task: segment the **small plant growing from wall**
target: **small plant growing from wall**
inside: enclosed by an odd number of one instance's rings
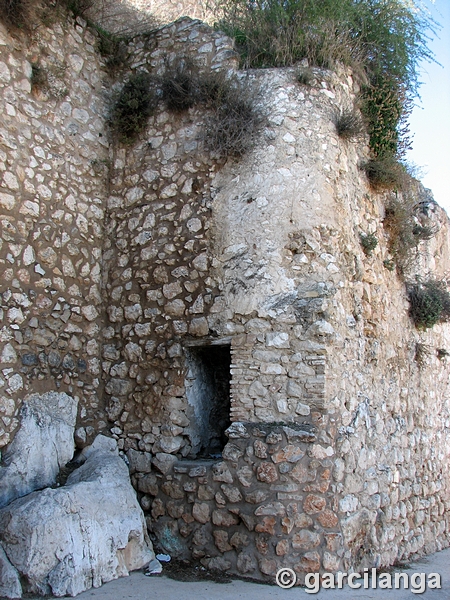
[[[95,6],[95,0],[59,0],[59,4],[66,6],[68,10],[72,12],[75,17],[84,17],[89,10]]]
[[[437,352],[437,356],[439,360],[443,360],[450,356],[450,352],[448,351],[444,348],[438,348],[436,352]]]
[[[37,63],[33,63],[31,66],[32,70],[31,77],[31,81],[30,79],[32,89],[38,92],[43,91],[48,88],[48,79],[46,70],[42,66]]]
[[[191,108],[201,101],[201,78],[198,67],[188,58],[178,58],[171,63],[166,64],[165,71],[161,79],[162,98],[169,110],[177,112],[181,112]]]
[[[110,113],[109,122],[113,136],[123,143],[131,143],[145,127],[149,118],[155,111],[158,105],[158,95],[152,78],[147,72],[139,72],[130,76],[124,85],[115,102]]]
[[[430,279],[427,281],[408,285],[408,297],[410,304],[410,315],[416,326],[420,329],[430,328],[440,322],[450,321],[450,294],[444,280]]]
[[[364,171],[369,181],[370,186],[376,191],[390,190],[395,189],[401,189],[404,185],[407,174],[403,165],[397,161],[395,157],[390,155],[379,157],[375,157],[363,163],[360,168]]]
[[[395,270],[395,262],[391,259],[385,259],[384,261],[383,259],[383,264],[386,269],[391,272]]]
[[[264,123],[264,116],[256,107],[252,92],[242,82],[235,80],[229,80],[222,78],[217,79],[213,77],[208,81],[208,85],[203,87],[203,91],[207,98],[206,105],[211,109],[211,115],[207,121],[205,135],[205,145],[208,150],[222,157],[241,157],[253,147]]]
[[[117,74],[118,71],[125,68],[129,62],[128,51],[125,39],[119,36],[117,36],[96,25],[95,29],[98,35],[98,41],[97,48],[101,55],[105,60],[105,67],[109,74],[113,77]]]
[[[204,140],[205,148],[214,154],[221,157],[240,157],[248,151],[254,144],[263,122],[262,116],[256,108],[253,94],[247,86],[238,80],[227,78],[224,73],[209,72],[201,72],[198,66],[189,58],[179,57],[168,65],[160,81],[162,97],[168,109],[177,112],[182,112],[196,106],[202,105],[209,111],[204,134]]]
[[[387,204],[383,223],[389,235],[389,250],[392,255],[398,270],[401,274],[405,273],[412,264],[417,255],[419,245],[422,240],[427,240],[434,236],[437,231],[436,227],[420,224],[416,215],[419,204],[420,193],[414,190],[411,185],[403,193],[392,195]]]
[[[300,85],[308,87],[313,85],[314,79],[314,74],[311,68],[305,67],[298,67],[295,72],[295,76],[296,80]]]
[[[378,244],[378,240],[374,233],[369,234],[365,233],[361,233],[359,237],[360,237],[360,242],[363,248],[364,252],[367,256],[370,256],[375,248],[376,248]]]
[[[427,364],[432,353],[432,350],[430,346],[421,342],[417,342],[415,345],[414,359],[420,369],[424,368]]]
[[[338,136],[344,140],[353,140],[362,136],[365,131],[365,127],[362,118],[355,109],[344,109],[334,114],[333,120]]]
[[[67,65],[55,59],[49,60],[44,64],[36,62],[31,65],[32,69],[30,81],[32,90],[35,94],[43,95],[47,99],[51,98],[58,99],[64,98],[68,92],[65,82],[65,77]]]

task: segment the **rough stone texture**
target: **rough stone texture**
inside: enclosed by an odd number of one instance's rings
[[[37,489],[41,489],[53,485],[60,470],[72,459],[74,452],[74,432],[77,413],[78,399],[71,397],[64,393],[50,392],[41,395],[35,394],[26,399],[22,405],[20,419],[20,428],[7,450],[3,455],[3,462],[5,466],[0,466],[0,508],[17,498],[23,496]]]
[[[448,350],[449,324],[418,332],[409,316],[404,283],[390,265],[389,239],[383,223],[390,193],[374,193],[359,166],[368,156],[367,138],[347,143],[338,137],[332,120],[337,111],[354,105],[360,88],[348,70],[315,70],[311,87],[299,86],[294,69],[253,71],[235,76],[245,79],[266,122],[256,148],[240,160],[223,161],[209,154],[202,143],[208,114],[197,106],[175,116],[162,103],[135,144],[125,146],[106,142],[101,67],[90,31],[80,22],[40,32],[40,43],[50,50],[44,66],[55,75],[48,91],[30,90],[31,62],[41,46],[24,47],[1,32],[2,94],[5,104],[0,146],[0,202],[3,230],[0,257],[4,267],[2,299],[0,445],[10,443],[23,393],[59,388],[81,398],[77,443],[82,448],[95,431],[108,425],[121,450],[131,457],[132,477],[143,507],[155,521],[154,533],[179,555],[189,554],[186,540],[195,540],[193,555],[207,564],[259,577],[272,574],[280,560],[295,550],[298,573],[331,565],[345,569],[385,565],[449,545],[450,436],[449,431],[449,361],[437,350]],[[105,89],[117,91],[130,73],[145,70],[161,76],[167,60],[191,54],[203,69],[234,71],[236,58],[231,41],[196,21],[183,19],[129,43],[130,64],[113,85],[105,78]],[[197,376],[188,358],[199,343],[231,347],[231,444],[225,448],[219,465],[192,459],[198,457],[199,409],[188,395]],[[439,233],[419,245],[419,257],[406,275],[449,277],[449,218],[428,199],[422,208],[431,211]],[[379,243],[369,257],[362,250],[360,234],[375,233]],[[230,532],[249,535],[251,551],[233,547]],[[417,343],[431,350],[424,365],[414,360]],[[69,96],[58,98],[58,74]],[[270,431],[260,434],[254,423],[266,424]],[[60,60],[72,69],[57,69]]]
[[[27,581],[28,591],[45,595],[50,594],[57,596],[74,595],[118,577],[128,575],[129,571],[141,568],[155,557],[147,536],[144,518],[129,480],[128,469],[116,451],[97,440],[85,463],[70,475],[64,487],[34,492],[23,498],[16,500],[0,511],[0,539],[9,561]]]
[[[0,596],[13,599],[22,597],[22,587],[20,581],[20,577],[18,572],[9,561],[1,545],[0,546]]]
[[[101,58],[96,51],[97,38],[80,22],[69,21],[39,28],[29,40],[27,36],[10,37],[0,23],[0,90],[2,119],[0,125],[0,266],[2,274],[0,296],[0,448],[9,443],[18,425],[18,413],[22,399],[31,392],[62,391],[79,398],[82,425],[100,428],[107,423],[98,394],[100,367],[98,342],[101,318],[101,261],[108,161],[108,145],[105,126],[106,111]],[[33,76],[33,68],[41,73],[43,81],[39,86]]]
[[[280,454],[287,444],[288,437],[282,426],[235,423],[229,430],[233,441],[226,446],[223,455],[227,454],[227,446],[233,444],[240,452],[220,462],[208,461],[178,461],[170,471],[156,474],[156,484],[145,498],[149,501],[154,522],[152,526],[162,547],[174,557],[196,558],[209,568],[218,568],[232,572],[249,573],[252,577],[271,576],[280,568],[288,566],[304,572],[298,565],[313,564],[314,568],[326,556],[327,564],[341,565],[344,551],[344,541],[334,545],[332,550],[326,548],[326,534],[340,535],[340,525],[336,513],[337,505],[334,493],[328,489],[316,494],[305,494],[290,470],[289,454],[280,462]],[[326,480],[331,462],[328,458],[320,463],[309,454],[312,441],[299,441],[295,448],[301,457],[297,463],[317,481]],[[245,451],[257,442],[261,444],[276,437],[279,441],[269,446],[269,455],[263,458],[248,455]],[[307,431],[315,438],[312,424],[292,427],[291,433],[296,432],[301,437]],[[267,474],[270,465],[275,476],[259,478],[261,466]],[[314,561],[305,562],[304,554],[314,548]],[[242,482],[240,475],[245,468],[246,477]],[[174,487],[182,493],[173,496]],[[183,532],[181,538],[173,534],[178,531]],[[159,509],[167,505],[167,513]]]

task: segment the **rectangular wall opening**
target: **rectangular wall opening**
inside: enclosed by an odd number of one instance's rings
[[[187,372],[185,384],[188,403],[191,409],[190,414],[191,423],[189,432],[192,446],[190,458],[214,458],[219,457],[227,441],[224,431],[230,426],[230,409],[231,353],[229,344],[220,344],[216,343],[212,345],[198,345],[185,348]]]

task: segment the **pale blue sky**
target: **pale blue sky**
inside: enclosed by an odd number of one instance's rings
[[[431,63],[422,64],[421,80],[423,84],[420,89],[421,101],[417,101],[418,105],[414,110],[410,119],[410,131],[414,134],[412,151],[408,153],[407,159],[423,169],[424,175],[420,178],[425,186],[431,189],[437,202],[444,207],[450,216],[450,0],[437,0],[433,3],[429,0],[425,0],[424,4],[430,9],[435,20],[442,25],[437,37],[430,42],[429,46],[442,66]]]

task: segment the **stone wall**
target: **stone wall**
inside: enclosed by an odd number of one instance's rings
[[[212,258],[208,235],[211,213],[210,179],[220,164],[203,150],[201,138],[205,114],[197,109],[181,114],[170,113],[162,107],[149,121],[148,127],[138,142],[129,147],[115,146],[106,228],[105,266],[108,324],[103,333],[105,339],[102,364],[106,385],[108,415],[114,423],[113,434],[119,438],[119,445],[126,450],[131,446],[141,450],[191,453],[189,435],[180,436],[190,425],[184,385],[184,355],[180,341],[185,338],[208,336],[209,330],[206,315],[217,310],[218,284],[210,270]],[[136,71],[163,72],[166,60],[192,55],[203,69],[231,68],[236,65],[236,56],[230,41],[197,21],[181,20],[162,29],[153,37],[135,40],[130,47],[134,59],[132,67]]]
[[[342,565],[343,543],[337,515],[338,499],[330,488],[333,459],[315,459],[317,438],[315,425],[283,426],[248,424],[244,425],[235,423],[228,429],[229,443],[225,446],[221,462],[168,460],[167,455],[156,455],[154,461],[157,471],[132,475],[138,490],[143,493],[140,504],[151,508],[151,528],[164,548],[176,557],[200,560],[203,565],[211,569],[227,570],[251,577],[272,576],[282,567],[292,567],[302,574],[318,570],[322,566],[325,570],[334,571]],[[130,455],[133,471],[136,457],[132,451]],[[317,412],[312,418],[313,422],[321,416]]]
[[[337,135],[333,121],[339,110],[354,106],[359,88],[349,71],[326,72],[315,68],[312,86],[300,86],[293,69],[254,71],[234,74],[253,92],[255,105],[265,123],[255,149],[239,160],[222,160],[208,152],[204,143],[208,112],[201,106],[173,114],[162,103],[135,144],[121,145],[105,134],[107,103],[130,73],[122,73],[115,84],[104,77],[92,34],[80,22],[42,30],[30,46],[3,35],[0,77],[5,86],[6,117],[2,125],[2,250],[4,269],[2,351],[4,446],[14,431],[21,398],[28,392],[58,389],[80,397],[78,443],[81,447],[92,432],[108,428],[128,460],[149,524],[161,546],[177,556],[199,559],[207,566],[262,578],[287,565],[303,572],[383,565],[449,545],[450,472],[449,364],[442,350],[448,350],[449,324],[418,332],[409,316],[405,284],[391,265],[388,236],[383,225],[388,194],[374,194],[358,165],[368,156],[367,140],[344,142]],[[232,42],[199,22],[183,19],[148,35],[130,41],[131,69],[159,75],[175,57],[193,57],[202,70],[235,71],[237,64]],[[449,276],[449,218],[429,201],[438,234],[420,246],[420,259],[409,274]],[[364,252],[359,236],[374,233],[379,243],[370,256]],[[39,83],[37,66],[43,67],[48,79]],[[209,423],[217,423],[218,431],[208,438]],[[229,394],[228,420],[222,408]]]
[[[110,306],[122,329],[115,325],[117,358],[125,373],[137,373],[135,387],[121,388],[115,366],[109,366],[111,392],[119,389],[128,400],[112,393],[110,417],[116,418],[114,433],[133,464],[143,506],[155,520],[154,530],[161,544],[175,555],[201,558],[203,563],[243,573],[230,540],[235,532],[245,536],[253,576],[273,575],[282,562],[276,550],[282,540],[300,573],[302,556],[310,569],[354,568],[392,564],[395,560],[448,545],[448,475],[446,461],[448,442],[448,362],[438,359],[437,350],[446,347],[447,324],[436,326],[432,331],[418,332],[410,319],[404,283],[390,267],[389,241],[382,223],[387,196],[374,194],[358,165],[367,157],[367,144],[341,142],[332,121],[340,107],[352,105],[358,88],[348,73],[334,74],[318,71],[312,88],[299,87],[292,69],[247,74],[268,123],[255,151],[242,160],[212,165],[198,141],[184,148],[210,175],[197,179],[192,200],[187,202],[180,166],[187,163],[180,149],[188,126],[195,140],[200,137],[203,116],[195,110],[169,120],[166,110],[156,116],[144,139],[158,146],[151,173],[146,153],[143,179],[155,177],[159,191],[154,201],[154,236],[127,276],[134,289],[139,282],[143,292]],[[194,464],[174,461],[195,456],[196,414],[189,402],[189,387],[196,374],[188,365],[192,347],[229,346],[231,357],[231,421],[244,423],[291,423],[316,425],[318,442],[305,452],[319,470],[308,467],[309,486],[326,494],[316,518],[340,523],[331,527],[335,550],[326,547],[323,524],[307,520],[284,542],[280,537],[288,504],[271,516],[276,524],[265,556],[259,549],[258,535],[246,527],[244,505],[228,500],[214,475],[217,464],[200,462],[202,482],[211,488],[209,499],[198,497]],[[420,273],[444,275],[448,264],[448,219],[443,211],[435,211],[439,235],[421,248]],[[252,436],[240,442],[252,488],[263,487],[258,477],[259,461]],[[298,497],[296,511],[305,515],[306,485],[290,478],[291,463],[285,460],[280,475]],[[141,208],[122,223],[132,247],[143,234],[137,229],[146,217]],[[280,499],[274,489],[250,511],[260,516]],[[366,233],[375,233],[380,243],[370,257],[365,254],[359,236]],[[214,510],[230,512],[230,530],[213,519]],[[229,485],[237,498],[246,498],[234,470]],[[430,349],[426,364],[415,362],[417,344]],[[157,121],[165,122],[166,134],[155,139]],[[298,535],[311,543],[301,549],[291,542]],[[429,401],[438,404],[436,422],[430,416]],[[135,154],[129,168],[137,181]],[[330,469],[330,479],[323,483],[322,472]],[[141,198],[150,198],[148,188],[140,190]],[[144,269],[144,256],[150,257],[150,269]],[[437,476],[431,486],[427,485],[433,471]],[[135,336],[125,343],[122,332]]]
[[[0,258],[2,266],[0,447],[8,443],[17,426],[17,417],[22,397],[31,392],[60,390],[79,397],[80,414],[85,425],[96,428],[106,424],[101,408],[99,346],[100,325],[102,321],[101,269],[108,149],[105,133],[105,107],[101,65],[96,49],[96,39],[84,25],[68,23],[50,28],[40,27],[31,40],[13,38],[2,28],[0,32],[0,80],[2,104],[2,118],[0,126],[0,203],[2,228]]]

